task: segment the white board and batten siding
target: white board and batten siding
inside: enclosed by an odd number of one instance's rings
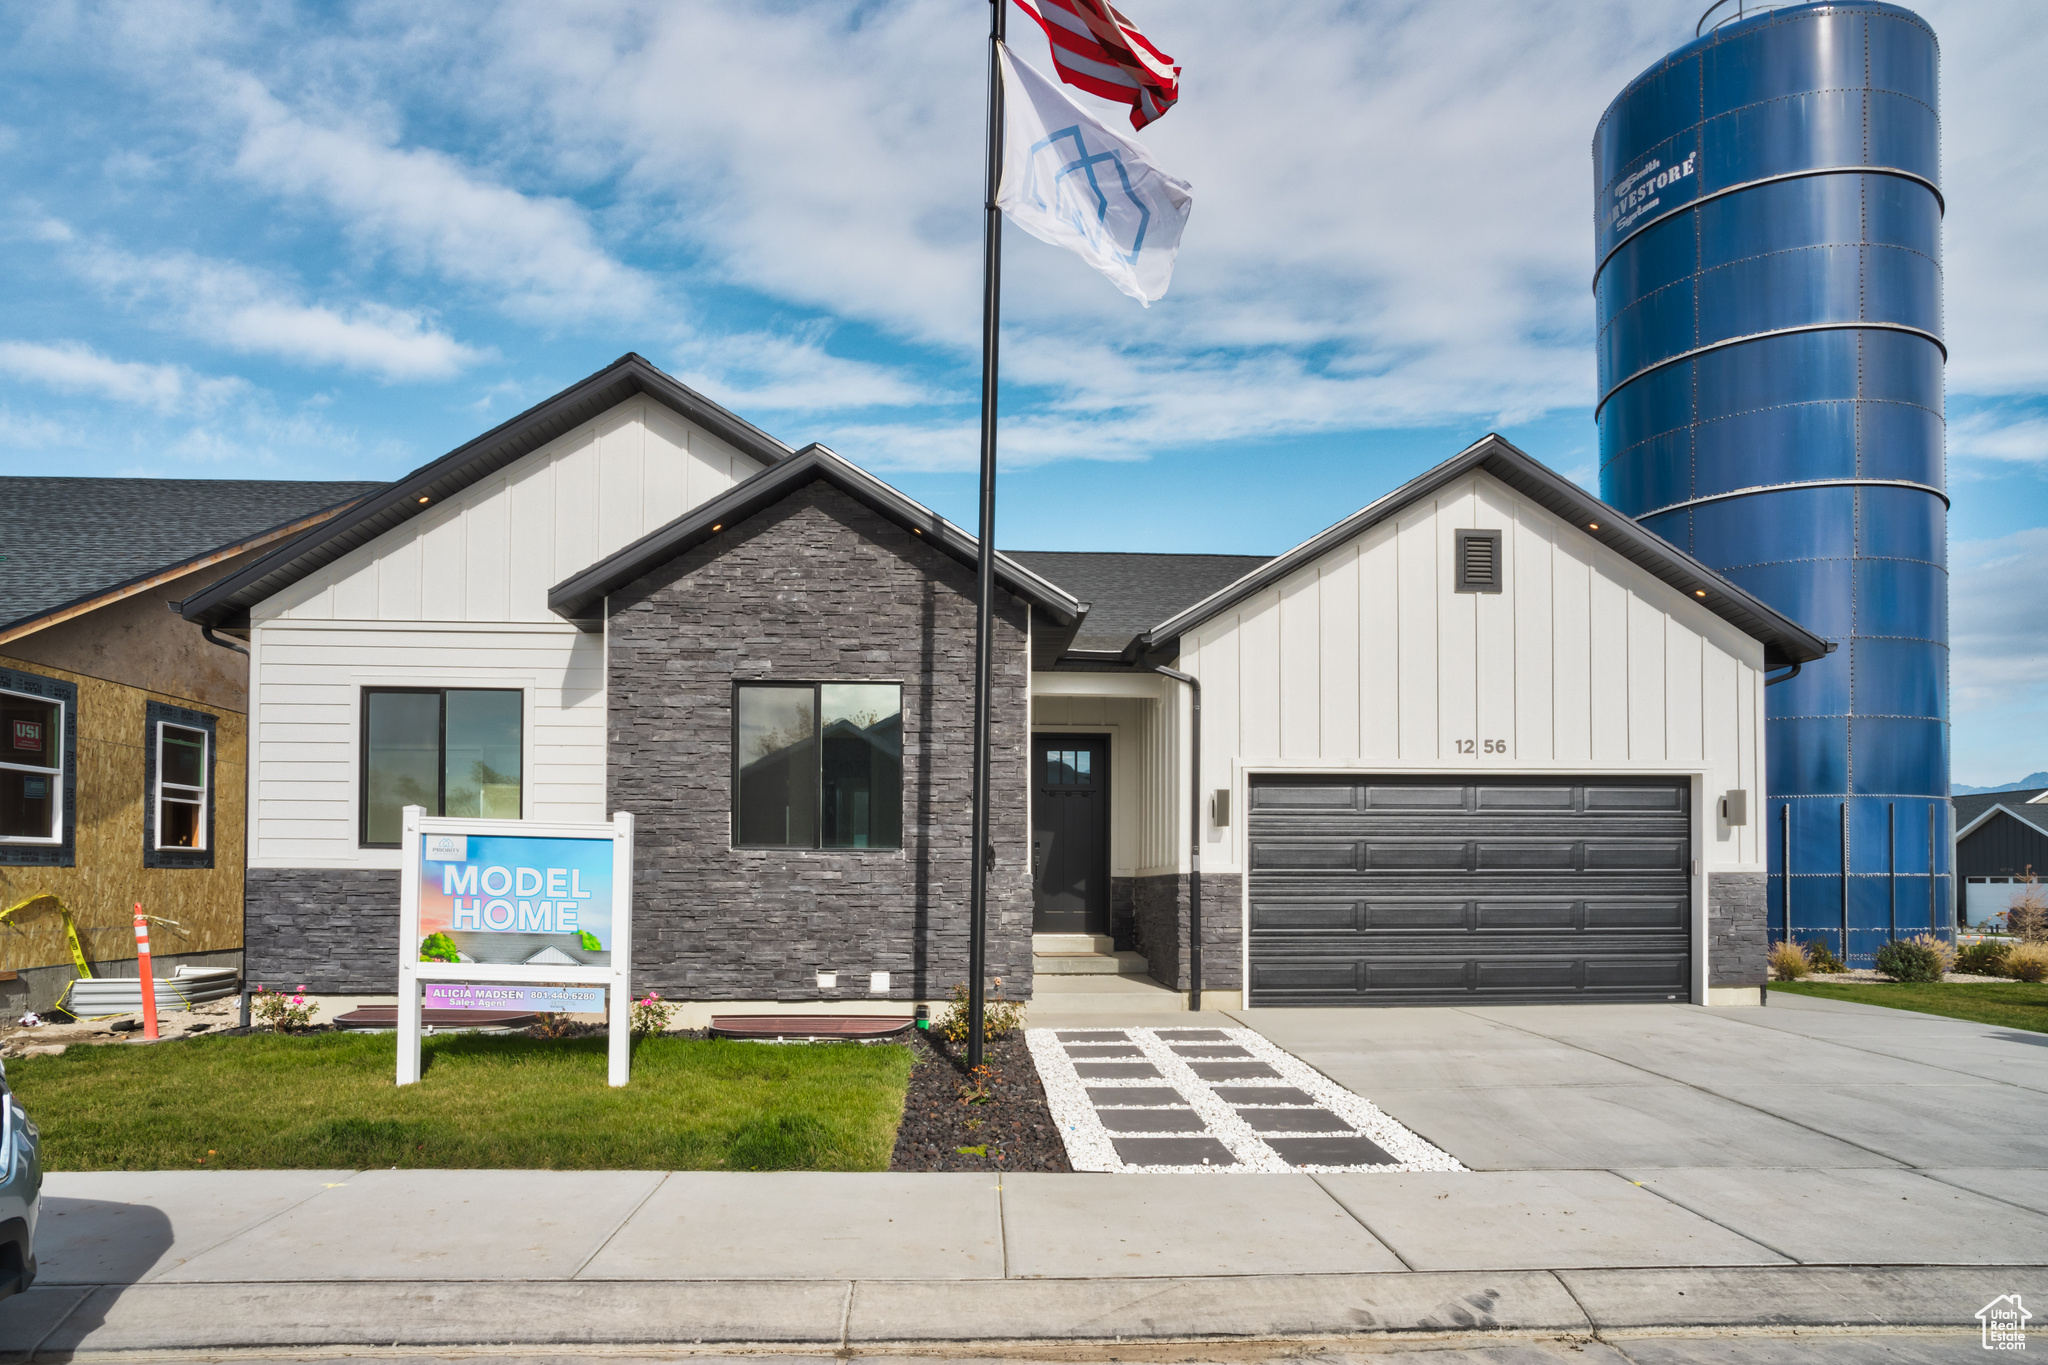
[[[606,748],[605,659],[603,634],[564,622],[546,606],[548,588],[757,472],[761,465],[657,403],[637,398],[621,404],[252,609],[250,866],[396,868],[397,851],[357,847],[361,689],[376,686],[501,687],[524,691],[524,815],[530,819],[603,822]]]
[[[1204,717],[1203,790],[1233,789],[1231,829],[1205,822],[1205,870],[1240,871],[1247,771],[1284,769],[1342,772],[1666,773],[1698,776],[1702,863],[1721,870],[1759,870],[1764,856],[1757,823],[1763,756],[1763,646],[1692,599],[1485,473],[1475,473],[1362,533],[1183,637],[1180,667],[1202,679]],[[1464,594],[1454,591],[1457,530],[1501,531],[1503,591]],[[1751,824],[1731,827],[1719,819],[1718,797],[1732,788],[1748,791]]]

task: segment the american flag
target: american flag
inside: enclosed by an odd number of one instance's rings
[[[1131,124],[1139,130],[1165,114],[1177,102],[1180,67],[1135,29],[1129,20],[1104,0],[1017,0],[1018,5],[1042,27],[1050,42],[1053,61],[1060,77],[1068,84],[1100,97],[1131,105]]]

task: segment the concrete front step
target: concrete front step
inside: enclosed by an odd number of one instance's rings
[[[1186,1014],[1186,1001],[1184,995],[1144,975],[1089,974],[1035,978],[1029,1018],[1043,1023],[1042,1016],[1058,1014]]]
[[[1034,933],[1032,937],[1033,951],[1037,955],[1109,954],[1115,951],[1113,939],[1107,935],[1076,933]]]
[[[1093,952],[1049,954],[1035,951],[1033,958],[1033,969],[1035,977],[1109,975],[1144,976],[1149,970],[1146,957],[1135,952]]]

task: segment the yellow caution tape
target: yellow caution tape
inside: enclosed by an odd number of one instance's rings
[[[93,976],[86,958],[72,914],[58,897],[50,893],[38,893],[0,912],[0,923],[7,923],[18,913],[40,908],[46,903],[61,915],[69,949],[80,978],[89,978]]]

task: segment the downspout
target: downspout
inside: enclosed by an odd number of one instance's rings
[[[247,820],[252,796],[252,756],[249,750],[248,739],[253,737],[253,700],[250,700],[251,712],[245,723],[249,731],[245,739],[244,764],[244,819]],[[244,973],[238,998],[238,1027],[249,1028],[251,1020],[251,998],[246,975],[246,935],[245,931],[245,960],[243,965]],[[201,636],[210,644],[250,657],[250,652],[247,648],[216,635],[210,625],[201,624]],[[181,612],[182,602],[169,602],[168,605],[173,612]],[[249,678],[247,684],[251,699],[254,691],[254,678]],[[244,862],[246,866],[247,849],[245,844]]]
[[[210,625],[200,623],[201,635],[208,643],[248,656],[250,652],[246,648],[229,640],[217,636]],[[166,601],[165,605],[175,614],[182,614],[183,603],[179,601]]]
[[[1793,662],[1788,670],[1773,677],[1767,676],[1765,680],[1766,687],[1788,681],[1800,674],[1803,665],[1799,662]],[[1837,642],[1825,641],[1827,655],[1832,655],[1837,649]]]
[[[1190,938],[1190,1010],[1200,1012],[1203,974],[1200,859],[1202,824],[1201,780],[1201,686],[1197,677],[1160,664],[1140,663],[1142,668],[1188,685],[1191,694],[1190,819],[1190,847],[1191,861],[1189,930]]]

